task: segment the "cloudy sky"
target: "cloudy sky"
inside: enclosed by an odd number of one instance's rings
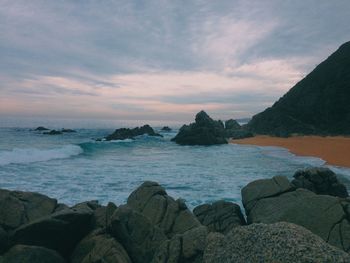
[[[203,109],[215,117],[223,119],[249,117],[269,106],[343,43],[350,40],[350,0],[344,0],[263,0],[250,1],[228,0],[219,1],[155,0],[140,1],[122,0],[78,0],[74,1],[54,0],[0,0],[0,116],[19,116],[121,119],[126,120],[191,120],[196,112]]]

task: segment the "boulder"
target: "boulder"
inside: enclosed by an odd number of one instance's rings
[[[350,247],[350,239],[349,218],[344,210],[345,201],[342,202],[336,197],[324,195],[317,195],[310,191],[303,189],[298,189],[291,192],[287,192],[277,196],[273,197],[264,198],[257,201],[254,207],[250,207],[246,210],[248,223],[265,223],[288,222],[297,224],[306,228],[326,241],[333,245],[348,251]],[[350,201],[346,202],[348,205]]]
[[[242,202],[248,214],[251,209],[256,203],[258,201],[263,198],[271,197],[276,196],[289,191],[293,191],[294,189],[293,184],[292,186],[286,176],[276,176],[270,179],[262,179],[251,182],[247,186],[243,187],[241,191],[242,195]]]
[[[203,253],[206,246],[206,240],[208,233],[207,227],[202,226],[189,230],[182,234],[178,234],[172,237],[171,239],[164,242],[161,245],[157,250],[151,263],[168,263],[170,262],[175,263],[198,262],[202,262],[203,258]]]
[[[13,229],[18,227],[21,225],[50,214],[54,211],[57,204],[57,200],[53,199],[41,194],[29,192],[25,192],[4,190],[0,189],[0,226],[6,229]]]
[[[136,211],[141,213],[149,219],[152,224],[157,226],[162,229],[169,238],[176,234],[181,234],[191,229],[201,225],[194,215],[190,211],[181,199],[175,201],[172,197],[168,196],[164,188],[157,183],[146,181],[142,185],[132,192],[127,201],[128,206]]]
[[[16,229],[13,235],[13,239],[15,243],[29,245],[41,246],[58,251],[65,257],[68,258],[74,247],[92,228],[92,220],[93,212],[89,209],[84,207],[80,208],[66,209],[36,220],[24,225]]]
[[[74,251],[71,257],[71,263],[90,263],[94,262],[115,263],[131,263],[131,260],[122,245],[118,242],[112,237],[102,231],[98,232],[95,232],[89,235],[79,242]]]
[[[61,131],[53,130],[49,131],[51,132],[45,132],[42,134],[49,135],[59,135],[63,133]]]
[[[211,204],[204,204],[196,207],[193,211],[194,214],[200,222],[203,225],[208,227],[209,231],[215,232],[219,232],[225,234],[231,230],[232,228],[246,224],[244,217],[239,206],[239,205],[230,202],[222,201],[218,201]]]
[[[240,129],[236,130],[232,129],[230,130],[225,130],[226,137],[232,139],[240,139],[253,137],[254,135],[253,133],[244,129]]]
[[[166,236],[160,228],[153,225],[147,217],[140,213],[135,211],[126,205],[118,207],[111,219],[110,225],[108,227],[109,233],[121,243],[128,253],[134,263],[151,262],[155,252],[161,244],[167,240]]]
[[[2,258],[0,256],[0,262],[3,263],[62,263],[66,262],[56,251],[42,247],[21,245],[16,245],[9,250],[6,254],[4,254]]]
[[[111,217],[117,208],[117,207],[114,203],[110,202],[109,202],[107,206],[102,206],[97,208],[94,212],[95,225],[96,227],[105,228],[109,225]]]
[[[349,254],[326,243],[320,238],[304,228],[290,223],[282,222],[268,225],[266,224],[254,224],[247,226],[236,227],[226,235],[210,234],[207,240],[208,243],[204,253],[204,263],[229,262],[255,262],[294,263],[298,262],[321,263],[331,263],[350,262],[350,258]]]
[[[40,126],[36,128],[35,131],[43,131],[50,130],[42,126]]]
[[[223,144],[227,144],[227,141],[225,137],[225,131],[223,123],[220,121],[215,121],[208,116],[204,111],[202,111],[196,114],[195,123],[191,123],[190,125],[186,125],[182,126],[178,133],[172,140],[178,144],[183,145],[208,145]]]
[[[5,251],[6,251],[9,245],[9,241],[8,234],[0,225],[0,255]]]
[[[294,175],[294,179],[291,183],[297,188],[304,188],[309,190],[317,194],[336,196],[344,198],[349,196],[345,185],[339,182],[335,173],[327,168],[320,167],[318,168],[310,168],[302,170],[297,171]]]
[[[126,128],[121,128],[114,131],[115,132],[111,134],[106,137],[105,140],[109,141],[112,140],[118,140],[133,139],[137,136],[143,135],[154,136],[162,137],[163,136],[159,134],[154,131],[152,127],[146,124],[147,125],[145,125],[141,127],[137,127],[132,129]]]

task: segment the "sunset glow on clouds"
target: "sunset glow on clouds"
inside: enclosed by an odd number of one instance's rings
[[[207,1],[180,2],[174,1],[117,1],[113,2],[79,1],[0,1],[0,116],[41,116],[52,117],[181,120],[190,120],[198,110],[205,109],[215,117],[223,119],[249,117],[269,106],[339,46],[349,39],[350,31],[338,30],[336,25],[342,24],[342,28],[350,28],[344,15],[350,6],[347,1],[338,1],[334,4],[327,1],[310,1],[306,4],[276,1],[268,1],[263,5],[258,1],[219,1],[208,5]],[[310,14],[304,10],[310,6],[317,7],[317,12]],[[318,12],[322,12],[323,19],[319,19]]]

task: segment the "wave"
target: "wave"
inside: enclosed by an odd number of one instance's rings
[[[10,151],[0,151],[0,165],[15,164],[23,164],[36,162],[47,161],[55,159],[63,159],[78,155],[83,153],[83,149],[76,145],[66,145],[59,148],[48,149],[26,148],[15,148]]]

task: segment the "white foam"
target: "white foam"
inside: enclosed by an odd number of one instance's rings
[[[0,165],[30,163],[44,161],[48,161],[54,159],[62,159],[81,154],[84,150],[82,148],[76,145],[66,145],[59,148],[48,149],[26,148],[15,148],[10,151],[0,151]]]
[[[115,143],[127,143],[134,142],[134,140],[132,139],[126,139],[122,140],[111,140],[108,142]]]

